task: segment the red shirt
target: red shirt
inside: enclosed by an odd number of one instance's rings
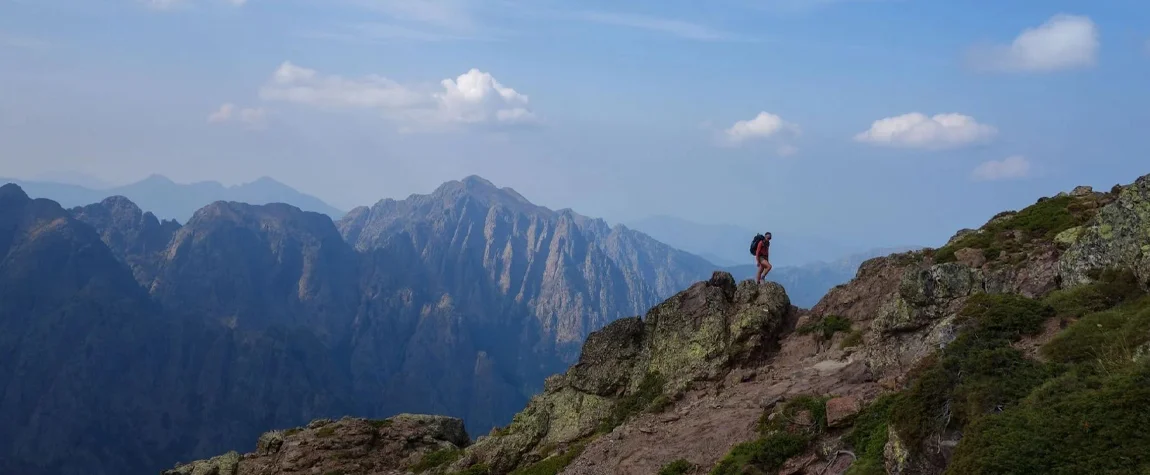
[[[769,258],[769,240],[763,239],[759,244],[756,253],[756,257]]]

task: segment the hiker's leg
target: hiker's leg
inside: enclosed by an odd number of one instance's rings
[[[763,276],[765,277],[770,272],[773,267],[769,262],[769,261],[764,260],[764,268]]]

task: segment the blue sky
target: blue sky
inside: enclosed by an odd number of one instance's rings
[[[993,214],[1081,184],[1105,188],[1150,172],[1145,129],[1150,122],[1150,6],[1137,1],[741,0],[619,2],[536,0],[0,0],[0,175],[27,178],[49,172],[78,171],[117,184],[160,173],[182,182],[205,180],[238,183],[268,175],[344,208],[429,191],[441,182],[477,173],[538,203],[620,222],[654,214],[853,240],[864,245],[940,244],[958,228],[977,226]]]

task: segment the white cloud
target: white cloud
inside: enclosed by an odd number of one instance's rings
[[[799,134],[800,130],[797,125],[785,121],[777,115],[762,111],[754,119],[738,121],[724,132],[726,139],[733,144],[739,144],[749,140],[769,138],[785,133]]]
[[[534,122],[536,117],[530,109],[528,96],[502,84],[489,73],[473,69],[455,78],[440,81],[441,90],[433,90],[404,85],[382,76],[374,75],[352,78],[326,74],[286,62],[279,67],[261,90],[260,95],[264,100],[282,101],[333,109],[358,109],[377,110],[387,117],[405,123],[404,130],[410,130],[417,125],[430,126],[456,124],[520,124]]]
[[[976,47],[971,51],[968,59],[975,68],[988,71],[1013,72],[1047,72],[1089,67],[1095,64],[1100,45],[1098,29],[1090,17],[1061,14],[1052,17],[1040,26],[1026,29],[1014,39],[1010,45],[995,45]]]
[[[998,134],[995,127],[979,123],[972,117],[956,113],[938,114],[931,117],[916,112],[899,116],[881,119],[873,122],[869,130],[855,135],[854,140],[875,145],[936,150],[961,147],[990,140]]]
[[[576,15],[582,19],[591,22],[646,30],[669,34],[687,39],[705,41],[715,41],[731,39],[732,35],[726,32],[715,30],[699,24],[678,20],[639,15],[601,12],[586,12]]]
[[[231,103],[225,103],[218,109],[209,115],[207,119],[208,123],[220,123],[236,121],[255,128],[261,128],[264,124],[266,116],[266,111],[261,108],[241,108]]]
[[[999,161],[987,161],[977,166],[972,172],[972,176],[975,180],[986,181],[1013,179],[1026,177],[1030,171],[1030,163],[1024,156],[1011,156]]]

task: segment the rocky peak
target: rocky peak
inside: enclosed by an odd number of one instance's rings
[[[6,206],[10,206],[25,202],[30,200],[29,196],[25,193],[21,187],[12,183],[7,183],[0,187],[0,205]]]
[[[180,228],[179,224],[171,220],[166,220],[161,223],[151,212],[143,212],[135,203],[123,196],[112,196],[98,203],[74,208],[70,211],[73,217],[93,227],[100,235],[101,239],[119,259],[130,266],[138,282],[146,287],[150,286],[166,248],[174,235]]]

